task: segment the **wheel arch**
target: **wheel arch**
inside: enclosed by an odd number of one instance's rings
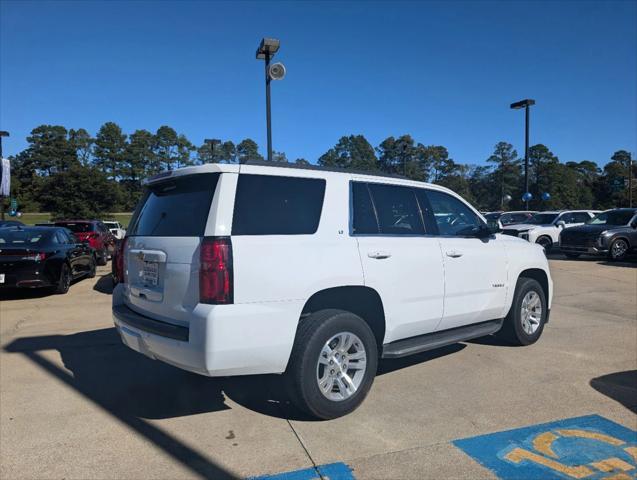
[[[547,238],[550,242],[552,246],[555,243],[551,235],[547,233],[543,233],[545,234],[540,234],[536,239],[534,243],[535,243],[539,244],[539,240],[543,238]]]
[[[377,291],[370,287],[364,286],[339,286],[324,289],[316,292],[308,299],[303,307],[301,314],[301,321],[312,313],[326,309],[338,309],[348,311],[357,315],[363,319],[370,327],[375,336],[380,350],[384,341],[386,324],[383,303]]]

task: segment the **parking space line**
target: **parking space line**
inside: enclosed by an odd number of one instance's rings
[[[311,468],[256,477],[251,477],[247,480],[355,480],[351,470],[346,464],[339,462],[336,463],[321,465]]]

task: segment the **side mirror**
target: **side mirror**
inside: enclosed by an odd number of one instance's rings
[[[567,225],[566,224],[563,220],[559,220],[561,221],[556,222],[556,226],[561,227],[559,228],[563,228]]]
[[[487,223],[486,227],[483,228],[482,231],[489,232],[485,235],[490,235],[502,232],[502,229],[498,221],[491,221]]]
[[[637,229],[637,220],[633,221],[630,225],[633,229]]]

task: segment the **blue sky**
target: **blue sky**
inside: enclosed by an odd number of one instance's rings
[[[24,149],[29,131],[39,124],[60,124],[70,128],[84,127],[94,134],[103,122],[116,121],[128,133],[143,128],[153,131],[166,123],[199,145],[205,137],[239,140],[251,136],[266,150],[263,63],[253,57],[261,36],[280,37],[282,45],[276,59],[286,63],[288,76],[273,85],[273,149],[284,151],[291,160],[301,156],[313,162],[343,135],[363,133],[374,146],[387,136],[411,133],[419,143],[445,145],[457,162],[483,164],[497,141],[507,140],[523,153],[523,112],[509,110],[510,102],[529,97],[537,100],[531,119],[531,143],[545,143],[564,161],[589,159],[604,164],[616,149],[637,150],[637,1],[604,2],[479,2],[255,2],[93,2],[18,1],[0,0],[0,128],[12,132],[4,144],[5,156]]]

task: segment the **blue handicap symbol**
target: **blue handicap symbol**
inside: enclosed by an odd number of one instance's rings
[[[568,419],[454,441],[455,445],[488,469],[501,479],[546,480],[550,479],[623,480],[637,480],[637,432],[597,415],[591,415]]]

